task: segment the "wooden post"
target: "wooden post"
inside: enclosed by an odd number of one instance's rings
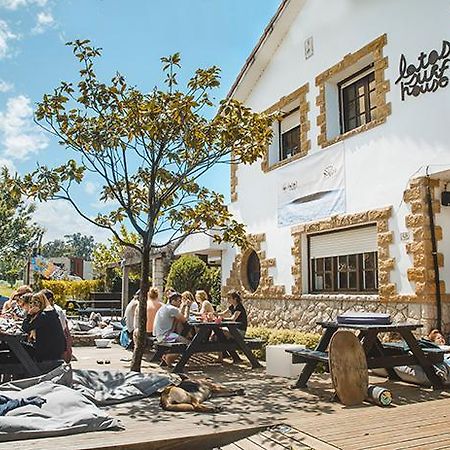
[[[129,266],[126,266],[124,262],[123,268],[122,281],[121,303],[122,312],[122,316],[124,315],[125,309],[128,303],[129,280],[129,270],[130,270]]]

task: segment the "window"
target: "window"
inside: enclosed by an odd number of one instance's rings
[[[354,129],[371,121],[373,117],[373,112],[376,107],[374,99],[375,93],[375,74],[371,65],[348,78],[339,84],[341,125],[341,133],[345,133]]]
[[[364,253],[311,259],[311,288],[312,292],[376,292],[378,288],[377,279],[377,252]]]
[[[289,94],[283,97],[269,108],[265,110],[266,114],[273,115],[277,118],[272,123],[273,138],[263,158],[261,165],[263,171],[267,172],[290,163],[306,155],[311,147],[311,143],[308,137],[308,132],[310,128],[310,122],[308,117],[309,107],[309,103],[306,98],[309,89],[309,85],[305,84]]]
[[[324,148],[385,123],[391,112],[391,105],[387,101],[387,94],[391,88],[386,80],[386,70],[388,66],[388,58],[382,54],[387,41],[387,35],[383,34],[355,52],[346,54],[343,59],[316,76],[316,85],[318,89],[316,103],[319,108],[317,123],[320,131],[316,141],[320,147]]]
[[[260,280],[260,261],[258,256],[255,251],[251,251],[247,259],[246,269],[247,283],[247,287],[251,292],[255,292],[259,286]]]
[[[309,270],[310,292],[325,292],[372,293],[378,291],[377,231],[375,226],[358,227],[335,232],[312,235],[308,239],[309,249]]]
[[[282,132],[281,140],[280,157],[280,161],[291,157],[298,153],[300,148],[300,127],[299,125],[295,127],[283,133]]]

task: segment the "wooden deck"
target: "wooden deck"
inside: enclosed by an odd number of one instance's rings
[[[307,390],[290,389],[291,380],[265,376],[265,369],[252,369],[245,363],[238,365],[227,364],[223,366],[216,363],[213,357],[206,356],[188,365],[188,372],[197,375],[206,375],[218,382],[245,387],[247,396],[227,399],[215,398],[214,402],[224,405],[226,410],[217,414],[175,413],[164,411],[159,407],[159,398],[152,398],[108,408],[109,413],[120,419],[125,427],[125,431],[107,431],[60,437],[0,444],[0,450],[13,448],[18,450],[87,449],[210,449],[221,446],[226,450],[249,449],[277,449],[275,435],[283,441],[278,444],[285,448],[328,450],[339,448],[344,449],[450,449],[450,430],[448,426],[450,411],[450,392],[420,388],[399,382],[390,382],[380,378],[371,378],[372,383],[388,387],[394,395],[394,405],[388,409],[368,404],[358,407],[345,407],[330,400],[333,393],[328,375],[314,375],[311,380],[312,387]],[[99,349],[88,347],[74,349],[78,360],[73,365],[78,368],[115,368],[126,369],[128,364],[120,359],[131,354],[116,346],[110,349]],[[267,427],[281,424],[286,425],[285,430],[292,430],[283,438]],[[144,363],[143,371],[163,371],[156,364]],[[97,360],[111,360],[109,365],[98,365]],[[287,439],[293,439],[289,447]],[[228,447],[232,441],[234,446]]]

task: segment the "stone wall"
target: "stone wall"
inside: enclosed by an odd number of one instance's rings
[[[273,328],[295,329],[301,331],[320,331],[320,327],[316,325],[317,321],[335,320],[337,315],[347,311],[356,311],[389,313],[395,322],[419,322],[424,325],[420,334],[427,334],[434,326],[436,314],[436,308],[434,304],[428,303],[403,303],[399,302],[391,303],[380,302],[377,295],[358,296],[344,295],[315,295],[303,294],[300,300],[286,299],[282,300],[278,299],[245,299],[244,304],[248,312],[249,324],[253,326],[261,326]],[[443,330],[448,333],[450,329],[450,307],[449,303],[443,303]]]

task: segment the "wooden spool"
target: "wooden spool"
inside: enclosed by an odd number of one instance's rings
[[[366,357],[362,346],[359,340],[352,332],[344,330],[339,330],[333,336],[330,342],[329,351],[329,364],[331,376],[334,388],[340,400],[344,405],[351,406],[362,404],[367,395],[368,389],[368,370]]]

